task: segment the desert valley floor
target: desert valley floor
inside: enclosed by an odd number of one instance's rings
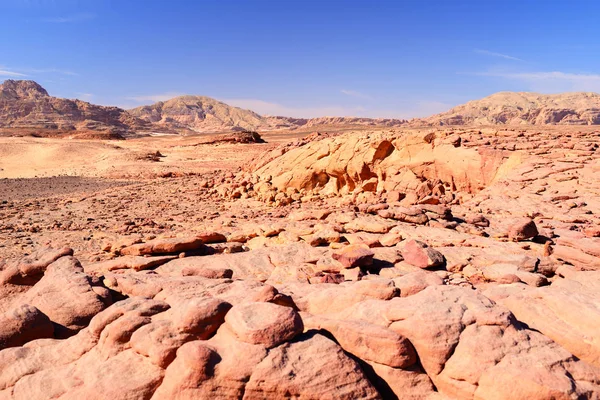
[[[0,399],[429,399],[600,399],[600,129],[589,126],[462,126],[458,128],[364,128],[333,133],[317,133],[311,130],[260,134],[266,143],[256,143],[242,134],[144,137],[125,140],[94,140],[0,136]]]

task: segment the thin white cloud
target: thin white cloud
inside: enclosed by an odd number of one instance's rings
[[[423,101],[405,102],[396,109],[383,109],[375,108],[334,106],[312,107],[293,107],[257,99],[222,99],[223,102],[230,105],[251,110],[261,115],[282,116],[301,118],[310,118],[330,116],[338,116],[376,118],[410,119],[410,118],[427,116],[450,109],[453,105],[436,101]]]
[[[10,68],[6,66],[0,65],[0,76],[22,77],[39,75],[54,74],[69,76],[79,76],[79,74],[70,70],[61,69],[53,68],[34,68],[26,67]],[[18,70],[19,72],[15,71]]]
[[[229,105],[251,110],[261,115],[282,116],[301,118],[307,118],[327,116],[355,116],[364,111],[363,107],[348,108],[337,106],[313,107],[296,107],[286,106],[281,104],[269,102],[257,99],[222,99],[221,101]]]
[[[367,95],[357,91],[352,90],[348,90],[342,89],[344,90],[340,90],[341,93],[348,96],[353,97],[364,99],[372,99],[371,96]]]
[[[96,15],[91,13],[79,13],[77,14],[63,16],[46,18],[42,19],[43,22],[63,24],[61,23],[74,23],[86,21],[96,18]]]
[[[148,95],[143,95],[126,97],[127,100],[131,100],[139,103],[152,102],[154,103],[157,102],[169,100],[175,97],[183,96],[184,94],[177,92],[167,92],[167,93]]]
[[[27,69],[23,69],[23,71],[33,74],[58,74],[70,76],[79,76],[79,74],[70,70],[66,70],[53,68],[42,69],[30,68],[25,68]]]
[[[26,77],[27,75],[17,72],[6,69],[0,69],[0,76],[9,77]]]
[[[550,72],[520,72],[516,73],[496,72],[488,72],[478,73],[478,75],[487,76],[493,76],[514,79],[537,80],[562,80],[578,82],[600,81],[600,74],[579,74],[556,71]]]
[[[544,92],[584,91],[600,91],[600,74],[580,73],[574,73],[558,71],[540,72],[513,72],[490,71],[478,73],[475,75],[504,78],[506,79],[522,81],[532,90]]]
[[[475,49],[474,52],[480,54],[489,56],[494,57],[501,58],[509,60],[518,61],[525,61],[525,60],[512,56],[496,52],[494,52],[486,50],[479,49]]]
[[[586,73],[577,73],[558,71],[518,72],[494,71],[477,72],[474,75],[495,77],[517,82],[521,82],[523,86],[523,90],[545,93],[578,92],[600,92],[600,74]]]
[[[76,93],[79,99],[85,101],[90,102],[94,97],[94,95],[90,93]]]
[[[402,113],[403,117],[407,119],[412,118],[419,118],[426,117],[446,111],[452,108],[454,105],[438,101],[416,101],[414,105],[404,109]]]

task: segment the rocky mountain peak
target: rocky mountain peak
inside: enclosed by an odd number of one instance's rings
[[[29,80],[7,80],[0,84],[0,99],[12,100],[21,99],[32,99],[45,97],[49,97],[48,92],[40,85],[37,82]]]

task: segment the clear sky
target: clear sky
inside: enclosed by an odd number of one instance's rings
[[[393,1],[361,0],[0,0],[0,79],[35,79],[53,95],[128,108],[184,94],[206,95],[265,114],[296,116],[348,115],[376,117],[404,117],[425,116],[498,91],[535,91],[546,93],[569,91],[600,91],[600,1],[519,0]]]

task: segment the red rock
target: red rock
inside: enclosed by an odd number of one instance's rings
[[[176,258],[175,256],[161,256],[153,257],[131,256],[123,256],[114,259],[92,264],[85,266],[85,271],[89,273],[95,272],[96,273],[100,273],[124,269],[129,269],[137,271],[154,268]]]
[[[388,218],[403,222],[418,224],[422,225],[427,223],[430,220],[423,210],[415,207],[408,208],[400,207],[394,207],[389,209],[380,211],[378,215],[384,218]],[[407,197],[405,200],[409,199]]]
[[[220,233],[214,232],[202,232],[204,233],[197,234],[196,237],[202,241],[202,243],[206,244],[223,243],[227,242],[227,237],[224,235]]]
[[[358,245],[362,244],[366,245],[371,248],[377,247],[381,247],[380,238],[383,237],[379,234],[376,234],[364,232],[358,232],[353,234],[347,233],[343,235],[346,240],[352,245]]]
[[[425,196],[425,197],[420,200],[419,200],[417,204],[422,205],[426,205],[424,204],[431,205],[439,205],[440,203],[440,201],[438,197],[434,196]]]
[[[490,223],[489,220],[482,215],[480,214],[470,214],[466,216],[465,215],[465,220],[467,223],[482,227],[489,227]]]
[[[389,247],[394,246],[399,243],[404,239],[402,235],[393,232],[389,232],[389,233],[382,235],[379,239],[380,244],[385,247]]]
[[[367,321],[387,327],[408,338],[415,348],[423,367],[440,393],[452,398],[512,398],[515,393],[522,399],[547,399],[554,393],[563,398],[575,398],[600,388],[594,380],[598,370],[573,358],[571,354],[539,333],[525,329],[515,322],[514,316],[506,309],[473,290],[451,286],[432,286],[414,295],[388,302],[372,301],[360,303],[335,316],[341,319],[349,318]],[[512,377],[512,385],[506,381],[505,376]]]
[[[409,240],[403,245],[402,254],[405,262],[423,269],[440,266],[445,263],[445,258],[441,253],[425,244],[425,243],[414,240]]]
[[[346,282],[339,285],[312,285],[308,288],[304,285],[287,285],[281,289],[291,295],[299,309],[306,312],[317,315],[333,314],[349,308],[363,301],[376,299],[389,300],[400,295],[399,291],[393,284],[392,280],[380,279],[377,280],[362,280],[355,282]]]
[[[214,299],[195,299],[179,303],[168,311],[165,319],[154,321],[136,330],[131,336],[130,343],[133,350],[140,354],[149,358],[157,366],[165,368],[174,360],[177,349],[187,342],[196,339],[207,339],[223,324],[225,315],[232,306],[222,300]]]
[[[364,245],[350,245],[341,249],[336,252],[332,253],[332,258],[337,261],[341,263],[345,268],[351,268],[363,266],[370,266],[373,262],[373,258],[374,254],[372,250],[370,250],[368,246]]]
[[[298,210],[293,212],[288,215],[288,218],[293,221],[314,220],[323,220],[332,213],[330,210],[324,210],[314,209],[312,210]]]
[[[383,233],[387,233],[394,225],[394,224],[381,217],[367,215],[363,215],[358,217],[347,223],[344,226],[345,229],[350,232],[356,232]]]
[[[134,255],[132,256],[159,254],[174,254],[187,251],[196,250],[201,250],[206,247],[203,242],[199,237],[193,236],[194,237],[180,238],[157,239],[149,241],[145,243],[135,244],[124,248],[120,250],[120,254],[125,255]]]
[[[181,270],[181,276],[197,276],[206,278],[211,279],[231,279],[233,276],[233,272],[231,269],[223,268],[198,268],[191,266],[187,267],[183,267]]]
[[[597,330],[596,326],[600,323],[600,309],[598,305],[598,288],[600,288],[600,277],[597,272],[578,272],[574,271],[569,274],[569,279],[561,279],[549,286],[534,288],[523,285],[514,285],[490,288],[483,293],[495,301],[509,308],[517,318],[550,338],[583,360],[600,367],[600,339],[596,334]]]
[[[363,275],[362,270],[358,267],[348,269],[346,268],[341,271],[341,273],[344,277],[345,282],[346,281],[356,281],[360,280]]]
[[[584,229],[584,234],[588,237],[592,238],[593,237],[600,237],[600,227],[591,227]]]
[[[405,297],[413,295],[421,291],[430,286],[443,285],[444,283],[443,279],[433,272],[421,271],[416,271],[393,279],[395,286],[400,289],[400,296]]]
[[[569,246],[561,245],[557,245],[553,247],[552,256],[557,259],[565,261],[571,264],[579,266],[581,268],[588,270],[600,270],[600,257],[593,255],[588,254],[580,249]]]
[[[49,318],[38,309],[27,304],[23,304],[12,309],[0,315],[0,350],[10,347],[21,346],[30,341],[43,338],[53,338],[54,328]]]
[[[344,282],[346,279],[344,274],[328,273],[321,273],[316,275],[309,278],[309,282],[312,284],[338,284]]]
[[[538,235],[538,231],[537,227],[535,223],[532,219],[524,218],[517,221],[510,225],[508,229],[508,236],[509,240],[516,241],[521,241],[525,240],[530,239]]]
[[[223,365],[221,355],[202,341],[193,341],[182,345],[177,351],[175,361],[170,364],[166,371],[165,378],[163,382],[152,398],[160,399],[190,398],[203,398],[202,393],[202,386],[208,384],[215,374],[215,366],[219,364]],[[243,391],[243,384],[240,383],[240,388],[232,392],[229,386],[224,380],[212,385],[214,389],[218,388],[217,384],[223,384],[223,388],[218,393],[225,398],[237,394]],[[213,390],[208,389],[205,397],[209,395]],[[249,353],[244,353],[247,358]]]
[[[399,202],[401,200],[405,197],[405,194],[398,191],[391,191],[386,194],[386,201],[389,203]]]
[[[73,250],[67,247],[58,249],[48,248],[42,248],[14,263],[9,263],[0,273],[0,284],[4,283],[27,284],[32,284],[41,278],[47,267],[61,257],[73,255]]]
[[[293,341],[272,349],[264,359],[256,366],[245,388],[244,399],[278,399],[285,398],[326,399],[330,400],[337,399],[377,399],[381,397],[366,377],[358,364],[344,353],[342,349],[330,339],[318,334],[303,334]]]
[[[330,228],[326,229],[323,229],[316,232],[304,240],[315,248],[317,246],[328,245],[331,243],[335,243],[340,242],[341,237],[340,233]]]
[[[85,327],[91,318],[106,307],[106,303],[109,299],[102,298],[92,289],[90,277],[84,273],[83,269],[77,260],[69,255],[58,259],[47,267],[46,272],[41,280],[19,299],[20,302],[32,305],[49,317],[51,321],[55,323],[59,335],[69,334]]]
[[[305,329],[325,330],[331,334],[339,345],[347,352],[361,359],[397,368],[408,368],[417,361],[416,353],[411,343],[405,338],[395,332],[376,325],[367,323],[363,321],[341,321],[307,314],[302,316],[305,323]]]
[[[379,391],[383,398],[396,398],[406,400],[437,399],[437,394],[441,400],[446,398],[436,391],[429,377],[424,373],[420,367],[416,366],[407,369],[395,368],[369,361],[368,364],[373,370],[377,377],[385,382],[385,386]],[[384,388],[389,388],[389,392],[385,391]]]
[[[225,320],[229,328],[241,341],[253,344],[261,344],[268,348],[274,347],[281,343],[291,339],[303,330],[303,325],[298,313],[289,307],[285,307],[270,303],[249,303],[247,304],[234,306],[225,316]]]

